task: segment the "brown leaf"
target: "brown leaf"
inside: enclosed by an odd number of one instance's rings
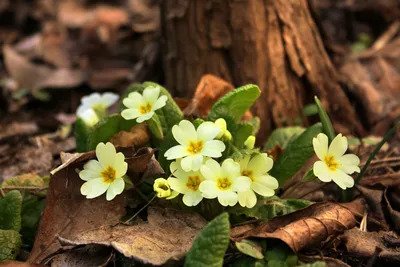
[[[62,243],[68,245],[76,245],[97,244],[111,246],[124,255],[124,256],[134,258],[142,262],[160,266],[170,260],[179,260],[188,252],[191,247],[194,240],[207,222],[197,213],[151,207],[148,210],[148,222],[138,222],[130,226],[121,224],[114,226],[108,226],[83,232],[73,238],[66,238],[62,236],[59,238]]]
[[[38,264],[34,264],[26,262],[12,261],[5,261],[0,263],[0,267],[47,267],[44,265]]]
[[[386,223],[385,216],[382,208],[383,190],[368,188],[360,185],[356,185],[356,189],[362,194],[366,201],[370,209],[374,215],[376,217],[381,221],[385,223]]]
[[[299,255],[299,259],[301,262],[308,263],[312,263],[318,261],[323,261],[326,265],[326,267],[349,267],[351,266],[338,259],[329,257],[322,256],[313,256]]]
[[[388,212],[392,221],[395,230],[400,230],[400,211],[395,209],[395,206],[399,207],[398,203],[396,203],[396,197],[393,195],[397,192],[393,192],[393,190],[386,189],[384,193],[384,197],[387,207]],[[392,196],[390,197],[389,198],[389,193]]]
[[[139,32],[144,32],[155,31],[159,29],[160,25],[160,8],[159,4],[151,0],[129,0],[127,2],[128,8],[131,12],[133,17],[132,27],[134,31]]]
[[[126,191],[111,201],[107,201],[104,196],[93,199],[86,199],[80,192],[80,188],[83,183],[75,169],[82,169],[86,160],[94,158],[94,152],[90,152],[79,155],[79,157],[69,161],[52,173],[49,186],[45,210],[42,219],[34,245],[28,260],[33,263],[40,263],[61,248],[61,247],[55,236],[61,235],[66,238],[74,238],[82,232],[98,228],[102,226],[111,225],[118,223],[121,217],[125,215]]]
[[[29,61],[29,59],[21,55],[13,48],[7,45],[6,44],[3,48],[4,59],[7,70],[11,77],[18,83],[19,87],[28,89],[34,91],[43,88],[53,87],[57,88],[70,87],[74,87],[80,85],[84,80],[84,74],[79,70],[75,70],[64,68],[53,69],[45,65],[35,64]]]
[[[297,252],[306,247],[318,244],[329,237],[337,234],[356,225],[356,218],[354,214],[362,214],[365,208],[363,200],[359,199],[342,205],[334,203],[326,202],[314,204],[304,209],[282,216],[274,218],[251,229],[244,232],[237,232],[233,227],[233,235],[231,232],[231,239],[237,242],[249,237],[270,238],[274,238],[279,239],[286,243],[293,251]]]
[[[122,131],[116,134],[110,138],[110,142],[114,144],[115,146],[128,147],[134,146],[135,147],[141,147],[145,145],[149,142],[150,138],[150,136],[147,125],[145,124],[139,124],[132,127],[129,132],[127,131]]]
[[[11,123],[6,125],[2,125],[0,132],[0,141],[2,141],[7,138],[24,135],[30,135],[34,134],[38,131],[38,127],[36,123],[32,122],[13,122]]]
[[[80,247],[73,249],[67,251],[61,254],[59,254],[53,257],[50,262],[52,267],[64,267],[66,266],[71,267],[77,267],[100,266],[106,266],[111,257],[112,253],[111,249],[107,247],[95,245],[87,245],[89,246]]]
[[[339,239],[344,240],[347,251],[354,256],[360,258],[371,258],[377,252],[379,258],[387,261],[391,261],[400,262],[400,252],[398,248],[400,241],[399,237],[395,233],[391,232],[386,232],[382,231],[378,232],[363,232],[357,228],[353,228],[345,232]]]

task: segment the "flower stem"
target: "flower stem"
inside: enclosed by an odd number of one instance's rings
[[[161,123],[157,115],[158,114],[154,114],[148,121],[147,119],[147,123],[149,127],[149,128],[152,133],[156,138],[161,140],[164,138]]]

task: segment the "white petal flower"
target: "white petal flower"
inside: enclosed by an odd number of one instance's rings
[[[315,153],[320,160],[314,163],[313,169],[314,173],[321,181],[326,182],[334,181],[341,189],[350,188],[354,186],[354,179],[349,174],[356,172],[360,172],[359,163],[360,165],[360,159],[355,154],[349,154],[345,155],[348,145],[347,138],[339,134],[334,138],[328,148],[328,138],[325,134],[321,133],[313,140],[313,145]]]
[[[245,192],[250,188],[251,182],[250,178],[240,175],[240,165],[231,159],[226,159],[221,166],[214,159],[209,159],[201,168],[200,170],[206,180],[201,183],[199,189],[202,193],[203,197],[210,199],[217,198],[221,205],[226,206],[233,206],[237,204],[238,200],[238,196],[237,192]]]
[[[178,141],[179,145],[173,147],[166,151],[164,155],[168,160],[172,160],[182,158],[181,165],[182,169],[187,172],[199,170],[203,162],[204,157],[218,158],[222,156],[222,153],[225,149],[225,144],[221,141],[217,140],[213,140],[221,130],[212,122],[204,122],[196,130],[193,124],[187,120],[183,120],[177,125],[173,126],[172,131],[174,138]]]
[[[127,171],[127,164],[125,161],[125,157],[121,152],[117,153],[116,152],[114,145],[108,142],[107,144],[99,143],[96,148],[96,155],[99,160],[90,160],[84,165],[84,169],[79,172],[79,175],[82,180],[86,181],[81,187],[81,193],[89,199],[97,197],[101,195],[107,191],[106,198],[108,200],[112,200],[117,195],[122,193],[125,186],[125,182],[123,178]]]
[[[91,108],[90,108],[80,113],[79,118],[81,118],[88,127],[92,127],[93,126],[100,120],[98,116],[95,111]]]
[[[171,163],[170,168],[171,172],[174,177],[168,178],[168,182],[171,188],[178,193],[183,194],[183,199],[182,197],[183,203],[187,206],[196,206],[203,198],[201,191],[199,189],[201,182],[205,180],[203,176],[200,171],[193,171],[185,172],[181,167],[180,159],[176,161]]]
[[[275,191],[279,186],[277,179],[269,175],[268,172],[272,169],[273,165],[273,160],[266,153],[262,153],[257,155],[252,158],[248,155],[238,161],[239,165],[240,165],[241,175],[250,178],[252,182],[250,186],[250,189],[244,192],[238,192],[239,200],[239,204],[244,207],[252,208],[256,205],[257,199],[255,193],[267,197],[275,195]]]
[[[160,87],[149,86],[143,90],[143,95],[137,92],[133,92],[129,94],[127,98],[123,99],[123,104],[128,108],[121,112],[122,117],[127,120],[135,119],[139,123],[148,120],[153,116],[155,111],[165,106],[168,98],[164,95],[160,96]]]
[[[92,109],[100,114],[104,114],[107,108],[111,106],[117,101],[118,101],[119,97],[117,94],[116,94],[108,92],[101,94],[97,93],[93,93],[89,95],[82,98],[81,101],[81,105],[78,107],[77,112],[77,116],[79,116],[88,109]]]

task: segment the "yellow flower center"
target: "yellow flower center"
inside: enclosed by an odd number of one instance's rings
[[[339,164],[335,159],[334,156],[331,156],[327,155],[324,157],[324,161],[327,166],[331,171],[335,171],[338,168]]]
[[[145,104],[147,105],[142,105],[139,107],[139,111],[141,114],[145,114],[151,112],[152,108],[151,104],[149,103]]]
[[[200,177],[198,176],[189,176],[187,181],[186,185],[189,189],[193,191],[197,191],[201,182]]]
[[[253,183],[254,181],[253,171],[249,170],[243,170],[241,174],[242,176],[246,176],[250,178],[252,181]]]
[[[228,190],[232,185],[231,181],[229,180],[231,179],[225,178],[219,178],[217,181],[217,187],[221,190]]]
[[[106,183],[111,183],[115,180],[116,176],[116,171],[113,167],[109,166],[102,172],[101,171],[101,175],[103,178],[103,182]]]
[[[188,146],[187,151],[188,152],[193,155],[196,154],[197,154],[202,151],[203,147],[203,141],[193,142],[192,140],[189,144],[189,148]]]

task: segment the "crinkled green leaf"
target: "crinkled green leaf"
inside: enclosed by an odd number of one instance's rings
[[[248,84],[231,91],[217,101],[213,106],[209,114],[209,120],[214,121],[219,118],[223,118],[227,121],[228,125],[232,122],[236,122],[240,120],[248,109],[251,107],[260,95],[261,92],[258,86],[252,84]]]
[[[269,267],[289,267],[285,261],[275,260],[272,260],[268,261],[268,262],[266,266]]]
[[[257,259],[263,259],[264,257],[263,253],[262,252],[262,246],[258,243],[254,241],[246,239],[245,239],[240,242],[236,242],[235,244],[238,250],[244,254],[254,258]]]
[[[318,112],[322,125],[324,133],[328,136],[330,143],[335,137],[335,132],[333,126],[329,117],[327,113],[319,99],[315,95],[315,102],[317,106],[318,110]]]
[[[310,127],[289,144],[281,155],[274,164],[273,168],[270,173],[273,177],[277,178],[280,186],[284,185],[285,182],[289,179],[301,168],[314,153],[312,142],[313,138],[322,132],[322,127],[321,123],[317,123]]]
[[[237,260],[231,265],[229,266],[236,267],[262,267],[266,266],[266,263],[262,260],[258,260],[250,258],[241,258]]]
[[[45,199],[39,197],[29,193],[25,192],[24,191],[24,195],[22,205],[22,225],[21,232],[24,245],[33,246],[34,241],[38,227],[40,222],[41,216],[44,210],[45,203]]]
[[[273,196],[268,198],[260,199],[255,207],[251,208],[244,208],[238,206],[230,209],[230,212],[235,214],[242,215],[246,215],[246,216],[258,219],[271,219],[275,217],[287,214],[307,207],[313,203],[307,200],[297,199],[281,199],[277,196]]]
[[[269,150],[269,149],[273,149],[276,145],[278,145],[283,148],[286,148],[288,144],[292,141],[302,133],[306,130],[302,127],[285,127],[283,128],[279,128],[275,130],[272,132],[264,146],[264,149]]]
[[[224,256],[228,246],[229,242],[230,229],[229,216],[226,212],[220,215],[207,224],[205,228],[201,231],[200,235],[196,238],[191,248],[186,257],[185,263],[184,267],[222,267],[223,263]]]
[[[22,196],[20,192],[16,190],[14,190],[7,193],[0,201],[0,229],[5,230],[14,230],[19,232],[21,228],[21,218],[22,200]]]
[[[147,119],[147,123],[152,134],[158,139],[162,139],[164,138],[162,126],[157,114],[154,114],[153,117],[148,120]]]
[[[2,262],[8,260],[15,260],[22,243],[21,238],[18,232],[14,230],[0,230],[0,262]]]
[[[108,142],[111,137],[121,131],[126,131],[130,130],[133,126],[137,124],[136,120],[126,120],[119,114],[113,114],[113,115],[106,117],[97,123],[90,131],[88,136],[87,145],[87,151],[94,150],[99,142]]]
[[[74,133],[76,141],[76,148],[77,152],[85,152],[87,147],[87,141],[90,130],[88,126],[86,124],[82,119],[78,117],[75,122],[74,127]]]
[[[233,143],[236,147],[240,148],[244,148],[244,143],[250,135],[256,135],[259,129],[260,121],[258,117],[256,117],[246,121],[241,121],[234,126],[232,132],[233,139]]]

